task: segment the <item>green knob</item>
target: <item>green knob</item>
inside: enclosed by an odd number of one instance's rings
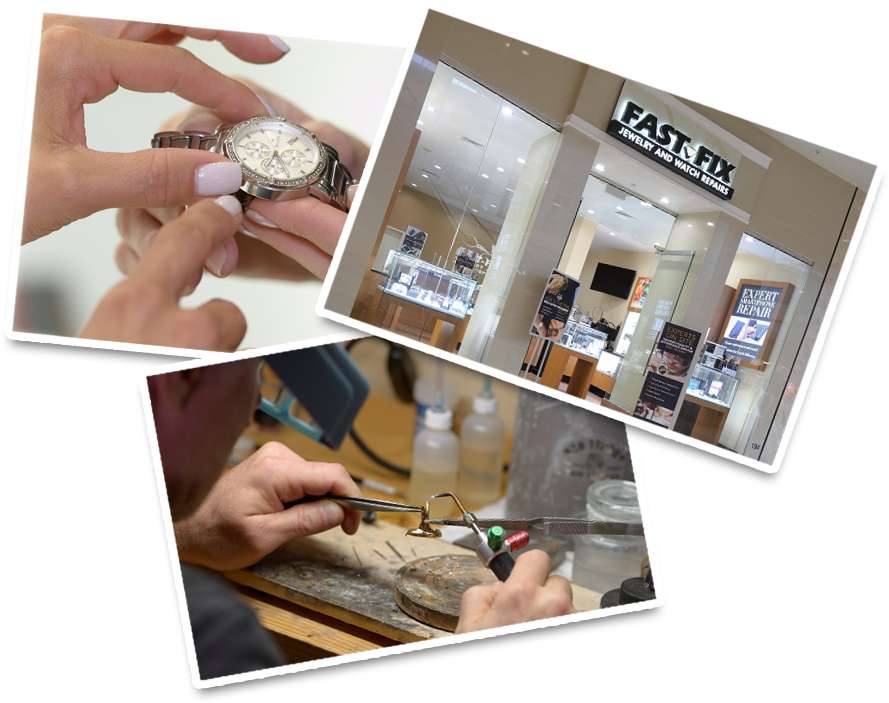
[[[502,527],[498,526],[494,526],[488,529],[488,545],[493,551],[497,551],[501,547],[504,540],[504,531]]]

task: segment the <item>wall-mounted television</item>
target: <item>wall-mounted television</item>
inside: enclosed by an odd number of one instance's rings
[[[636,278],[636,271],[599,262],[597,266],[590,289],[623,299],[628,299]]]

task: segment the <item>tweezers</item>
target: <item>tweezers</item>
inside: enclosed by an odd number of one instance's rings
[[[644,536],[644,530],[642,524],[605,521],[592,521],[581,519],[567,518],[540,517],[536,518],[476,518],[475,522],[480,528],[484,529],[495,526],[499,526],[506,530],[523,530],[548,535],[581,535],[588,534],[607,535]],[[468,527],[462,519],[430,519],[425,522],[430,525]]]
[[[408,513],[413,512],[422,513],[424,508],[407,504],[361,497],[348,497],[329,494],[319,496],[308,496],[293,502],[285,503],[285,509],[296,505],[319,500],[329,500],[349,509],[372,512],[401,512]]]

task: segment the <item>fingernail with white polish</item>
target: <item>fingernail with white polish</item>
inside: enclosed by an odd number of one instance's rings
[[[274,35],[266,35],[269,40],[276,48],[285,53],[290,52],[290,47],[278,37]]]
[[[216,276],[221,276],[222,269],[227,259],[228,254],[224,246],[220,244],[206,260],[206,265]]]
[[[206,164],[195,170],[195,193],[200,196],[210,196],[234,193],[239,189],[242,182],[242,174],[240,166],[236,163],[227,161]]]
[[[359,186],[357,183],[356,185],[352,185],[347,188],[347,202],[350,207],[353,202],[358,190]]]
[[[274,117],[280,116],[278,114],[270,104],[260,96],[261,95],[256,94],[257,99],[262,103],[268,113],[269,116]]]
[[[215,199],[215,203],[227,211],[233,216],[239,216],[242,212],[242,207],[240,202],[233,195],[224,195]]]
[[[263,226],[273,228],[277,228],[276,224],[264,217],[258,213],[251,210],[248,210],[246,213],[247,218],[256,223]]]

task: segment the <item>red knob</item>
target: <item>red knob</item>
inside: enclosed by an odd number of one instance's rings
[[[505,545],[509,550],[511,552],[516,551],[528,545],[530,540],[528,533],[524,531],[519,531],[505,539]]]

